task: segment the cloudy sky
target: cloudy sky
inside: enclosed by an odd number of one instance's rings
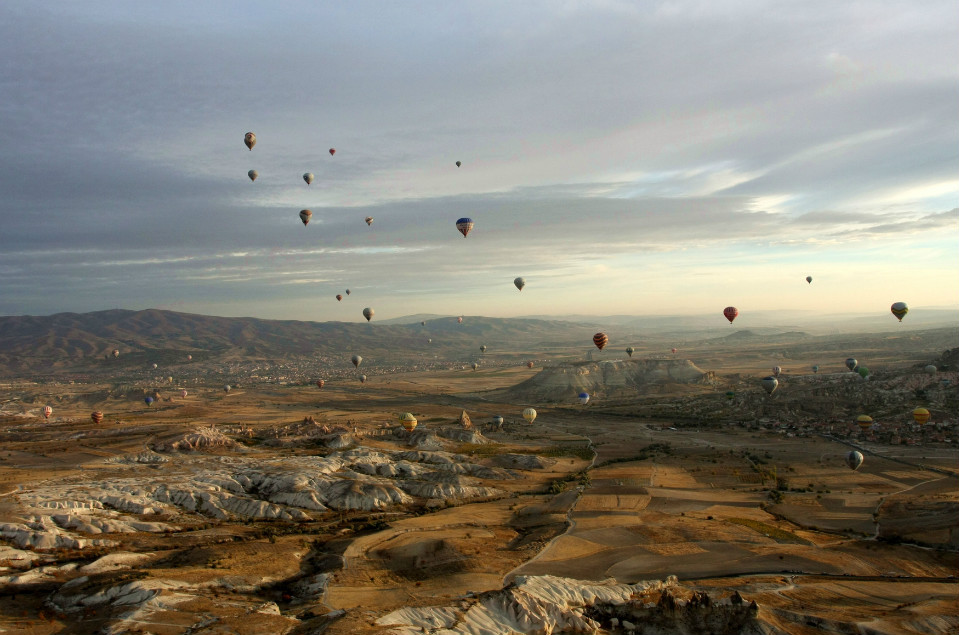
[[[359,321],[366,305],[383,318],[422,313],[510,316],[536,314],[677,314],[717,312],[733,303],[745,317],[750,310],[884,312],[899,299],[913,307],[959,306],[959,2],[724,2],[285,2],[279,10],[260,2],[23,2],[0,3],[0,315],[153,307],[217,315]],[[454,228],[462,215],[476,222],[466,240]],[[252,153],[242,143],[248,129],[259,139]],[[307,228],[297,218],[304,207],[315,213]],[[528,280],[521,294],[511,284],[516,275]],[[309,188],[300,177],[307,170],[317,176]],[[333,297],[348,287],[354,292],[341,303]]]

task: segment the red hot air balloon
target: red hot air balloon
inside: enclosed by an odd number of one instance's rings
[[[463,321],[463,317],[458,317],[456,322],[461,324]]]
[[[94,411],[91,415],[92,421],[96,424],[100,424],[102,421],[104,416],[101,411]]]
[[[336,149],[335,148],[331,148],[329,149],[329,153],[331,156],[335,155],[336,151]]]
[[[732,324],[732,323],[738,315],[739,313],[737,308],[732,306],[728,306],[722,311],[727,320]]]
[[[299,216],[304,226],[308,225],[311,219],[312,215],[312,211],[308,209],[304,209],[299,212]]]
[[[678,352],[678,349],[676,348],[671,348],[671,352],[674,354]]]
[[[45,418],[48,419],[52,415],[53,409],[48,405],[42,409],[42,413]]]
[[[325,383],[325,381],[321,379],[319,380],[317,380],[316,383],[317,387],[321,389],[324,387]]]
[[[527,367],[531,369],[534,367],[534,363],[533,361],[529,361],[528,363],[527,361]]]
[[[609,340],[608,335],[602,332],[598,332],[593,336],[592,340],[595,346],[601,351],[607,344]]]
[[[334,297],[336,297],[337,301],[342,301],[343,297],[341,294],[338,294]]]

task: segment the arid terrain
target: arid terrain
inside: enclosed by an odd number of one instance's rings
[[[103,358],[104,341],[87,346],[93,371],[83,372],[82,356],[39,369],[13,354],[0,391],[0,632],[24,634],[83,633],[217,634],[606,632],[611,633],[953,633],[959,631],[959,443],[956,329],[821,338],[745,334],[691,341],[675,355],[656,340],[637,345],[633,356],[607,351],[587,361],[581,348],[544,343],[466,356],[482,335],[455,335],[427,369],[349,367],[349,353],[330,351],[344,367],[323,375],[302,361],[259,360],[223,351],[186,363],[177,351],[139,351],[134,365],[123,354],[111,370]],[[768,396],[757,385],[773,364],[783,367],[780,389]],[[869,381],[842,367],[850,351],[869,363]],[[848,469],[844,456],[855,448],[866,457],[858,471]],[[397,415],[410,411],[419,422],[412,434],[399,425]],[[930,409],[930,421],[919,427],[910,415],[917,405]],[[852,423],[863,412],[876,420],[868,430]],[[532,424],[521,416],[527,406],[538,412]],[[581,390],[592,396],[585,406],[575,398]]]

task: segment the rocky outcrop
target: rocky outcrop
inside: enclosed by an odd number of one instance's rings
[[[527,470],[535,470],[548,469],[557,463],[556,459],[541,457],[536,455],[516,454],[504,454],[495,456],[493,460],[496,465],[512,469]]]

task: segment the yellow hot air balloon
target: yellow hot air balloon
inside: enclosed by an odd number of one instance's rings
[[[917,407],[912,413],[914,419],[916,423],[920,425],[924,425],[929,420],[931,415],[927,409],[922,407]]]
[[[537,418],[537,413],[535,409],[531,408],[527,408],[523,411],[522,415],[527,422],[531,424]]]
[[[870,428],[873,424],[873,420],[870,416],[866,415],[859,415],[856,419],[856,423],[860,428],[864,432]]]
[[[412,413],[407,412],[403,414],[400,418],[400,422],[403,426],[406,431],[411,432],[417,427],[417,420]]]

